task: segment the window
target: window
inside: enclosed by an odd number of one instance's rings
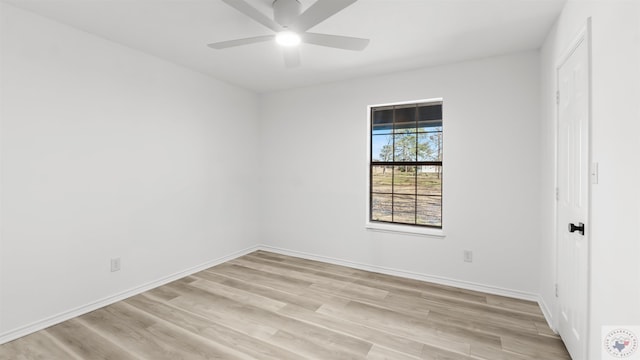
[[[370,130],[369,203],[369,222],[402,224],[442,229],[442,179],[443,137],[442,100],[413,103],[370,107]]]

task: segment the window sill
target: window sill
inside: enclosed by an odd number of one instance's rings
[[[391,233],[413,235],[419,235],[427,237],[436,238],[445,238],[446,236],[442,229],[426,228],[408,225],[394,224],[390,224],[371,222],[366,222],[365,226],[367,230],[374,231],[386,232]]]

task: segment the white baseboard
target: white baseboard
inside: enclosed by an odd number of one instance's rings
[[[555,322],[554,320],[553,313],[549,308],[547,304],[541,296],[539,296],[538,303],[544,316],[548,326],[557,334],[557,330],[555,326]]]
[[[2,344],[70,319],[79,316],[152,289],[222,263],[258,250],[261,247],[256,245],[247,248],[184,270],[113,295],[104,298],[96,301],[29,324],[7,332],[0,334],[0,344]]]
[[[260,245],[258,249],[285,255],[299,257],[312,260],[320,261],[338,265],[346,266],[358,269],[418,280],[428,282],[455,287],[497,295],[538,302],[540,298],[538,294],[503,288],[494,286],[459,280],[438,276],[413,272],[374,265],[365,264],[342,259],[316,255],[308,253],[280,248],[264,245]]]

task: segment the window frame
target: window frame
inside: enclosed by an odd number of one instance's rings
[[[372,111],[374,108],[407,105],[418,105],[422,104],[443,105],[443,98],[431,98],[426,99],[371,105],[367,106],[367,145],[366,149],[367,153],[366,190],[366,219],[365,228],[369,230],[398,233],[424,235],[430,237],[434,237],[441,238],[445,237],[444,228],[444,222],[441,220],[441,227],[427,225],[411,224],[371,220],[372,182],[372,170],[373,166],[372,157]],[[444,186],[441,189],[441,219],[442,219],[444,204]],[[444,121],[442,121],[442,128],[443,144],[444,142]],[[443,167],[444,159],[444,151],[439,165]],[[419,162],[417,158],[415,162],[407,162],[410,164],[415,164]]]

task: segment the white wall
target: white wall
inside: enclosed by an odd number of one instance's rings
[[[602,325],[640,325],[640,220],[640,168],[637,163],[640,152],[640,49],[640,3],[633,1],[569,1],[557,23],[546,40],[541,53],[542,99],[542,115],[541,132],[543,141],[541,162],[542,186],[542,227],[544,231],[541,244],[541,296],[552,314],[557,311],[553,288],[555,281],[555,244],[553,224],[553,162],[554,158],[553,149],[555,130],[555,70],[559,60],[586,22],[588,17],[592,18],[593,33],[592,44],[592,71],[593,161],[599,163],[599,183],[592,187],[590,312],[589,359],[600,359],[601,343],[600,333]]]
[[[266,94],[261,97],[262,240],[270,246],[369,266],[400,270],[406,274],[467,286],[475,284],[488,291],[508,290],[511,295],[536,298],[538,292],[539,190],[539,60],[537,52],[527,52],[378,77]],[[444,97],[444,239],[377,232],[365,230],[367,167],[367,105],[431,98]],[[474,251],[474,263],[463,263],[463,248]]]
[[[254,196],[257,129],[257,95],[206,76],[0,3],[2,12],[1,83],[1,164],[2,204],[0,339],[13,337],[25,326],[69,311],[254,246],[258,241],[255,227]],[[109,271],[110,257],[122,257],[122,270],[113,274]]]

